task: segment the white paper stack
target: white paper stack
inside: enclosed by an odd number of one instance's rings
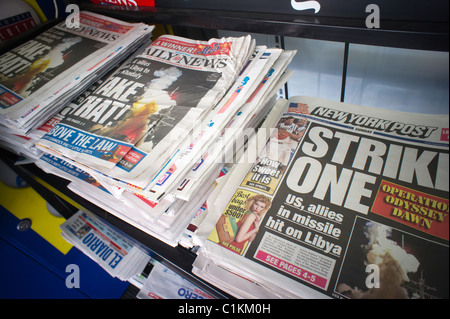
[[[155,261],[152,269],[148,277],[145,281],[137,295],[137,298],[144,299],[215,299],[210,295],[189,281],[160,263]]]
[[[142,272],[150,259],[149,255],[137,246],[135,242],[106,224],[92,214],[83,211],[79,211],[61,225],[62,235],[67,241],[79,249],[96,262],[112,276],[120,279],[124,281],[128,281],[134,276]]]
[[[190,248],[199,244],[191,240],[192,234],[187,235],[189,226],[200,212],[204,215],[200,218],[205,218],[207,211],[202,208],[215,186],[217,178],[224,174],[220,172],[215,176],[211,176],[209,182],[201,183],[196,195],[189,201],[181,200],[170,194],[165,196],[163,200],[158,203],[152,202],[140,196],[128,191],[122,191],[119,195],[115,196],[93,177],[69,161],[49,154],[44,154],[34,163],[48,173],[54,174],[70,181],[69,189],[98,206],[120,218],[137,228],[172,246],[177,246],[182,239],[185,247]],[[273,108],[259,129],[267,132],[261,136],[268,136],[273,126],[283,110],[284,104],[281,99]],[[254,135],[251,139],[256,141],[258,136]],[[266,140],[257,142],[261,144]]]

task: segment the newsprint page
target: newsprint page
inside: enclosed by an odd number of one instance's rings
[[[208,258],[233,273],[275,290],[279,287],[297,297],[318,297],[317,293],[333,298],[448,298],[449,241],[449,191],[448,116],[438,116],[395,112],[307,97],[293,97],[289,102],[289,107],[278,123],[277,130],[239,185],[229,193],[214,229],[200,252],[200,258]]]

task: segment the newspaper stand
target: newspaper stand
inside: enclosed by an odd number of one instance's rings
[[[394,5],[388,1],[378,1],[380,7],[385,9],[381,23],[381,28],[368,28],[364,20],[370,14],[364,11],[370,1],[352,1],[328,14],[324,13],[314,15],[311,10],[295,12],[286,9],[290,1],[274,9],[271,0],[241,2],[243,1],[210,1],[206,3],[199,1],[182,2],[178,1],[154,1],[151,7],[130,8],[125,6],[96,4],[94,0],[73,0],[68,2],[79,5],[80,10],[86,10],[130,22],[170,25],[177,35],[186,36],[186,32],[205,38],[216,35],[218,30],[243,31],[276,35],[281,47],[284,45],[284,36],[344,42],[345,46],[342,81],[344,91],[348,53],[348,44],[352,43],[423,50],[448,51],[449,44],[448,1],[439,1],[427,2],[428,11],[433,9],[434,15],[428,15],[419,9],[414,12],[402,13],[398,6],[414,7],[410,1],[397,0]],[[17,155],[1,149],[0,157],[67,219],[80,208],[85,208],[141,244],[154,258],[217,298],[231,298],[228,294],[205,282],[192,274],[191,269],[196,256],[194,252],[180,246],[172,247],[139,230],[67,189],[68,181],[44,172],[33,164],[16,166]],[[54,20],[43,24],[3,44],[0,48],[0,53],[5,52],[43,30],[55,24]],[[326,0],[313,2],[323,2],[325,8]]]

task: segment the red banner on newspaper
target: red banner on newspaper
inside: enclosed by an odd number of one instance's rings
[[[91,0],[91,2],[98,4],[104,4],[109,5],[107,4],[118,5],[128,6],[139,7],[137,6],[144,7],[155,7],[155,0]]]
[[[386,181],[382,181],[376,198],[372,207],[372,212],[432,235],[449,240],[449,223],[448,219],[449,207],[449,200],[414,190],[392,183]]]

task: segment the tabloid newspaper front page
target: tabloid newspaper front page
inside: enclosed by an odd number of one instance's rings
[[[449,222],[449,116],[404,113],[341,103],[311,97],[295,97],[290,99],[287,112],[280,119],[276,130],[254,164],[248,164],[243,172],[228,178],[233,188],[221,187],[221,196],[211,195],[216,201],[208,204],[209,213],[205,225],[215,224],[199,253],[194,265],[194,273],[239,297],[260,297],[283,298],[287,297],[384,298],[448,298]]]
[[[101,169],[102,167],[110,169],[119,164],[124,171],[131,171],[149,152],[154,164],[158,161],[164,163],[165,154],[170,154],[170,147],[178,145],[180,140],[190,131],[192,119],[201,119],[230,85],[239,69],[244,57],[240,51],[246,38],[232,38],[212,39],[208,42],[191,40],[174,36],[161,36],[142,53],[106,82],[79,107],[69,114],[38,143],[42,146],[49,148],[87,165]]]
[[[105,65],[112,67],[142,40],[149,36],[154,27],[140,23],[132,24],[84,11],[80,13],[80,27],[68,27],[64,21],[23,44],[0,56],[0,114],[3,124],[18,133],[25,133],[44,122],[67,102],[82,91],[105,71]]]

